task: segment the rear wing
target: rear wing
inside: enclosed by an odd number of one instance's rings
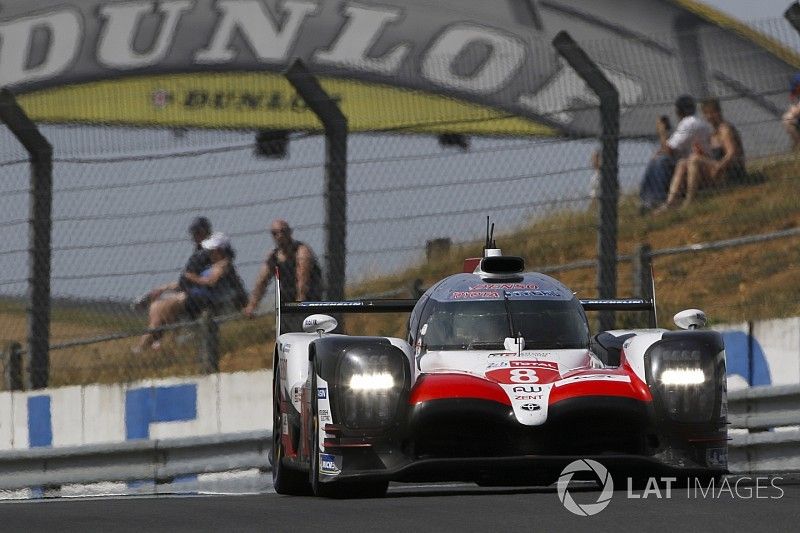
[[[411,312],[418,301],[417,299],[367,299],[363,300],[339,301],[316,301],[279,303],[278,308],[279,313],[293,314],[316,313],[372,313]],[[654,300],[640,299],[582,299],[580,302],[585,311],[649,311],[652,315],[655,311]]]
[[[641,299],[581,299],[580,301],[585,311],[648,311],[648,316],[649,328],[657,328],[657,317],[655,300]]]
[[[281,303],[278,312],[288,314],[323,313],[392,313],[411,312],[418,301],[417,299],[371,299],[367,300],[337,301],[314,301]]]

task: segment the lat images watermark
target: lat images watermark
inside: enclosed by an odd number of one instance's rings
[[[686,478],[670,477],[626,478],[624,497],[629,500],[686,498],[691,499],[735,499],[739,500],[762,499],[781,499],[784,495],[784,491],[777,483],[784,479],[779,476],[740,476],[709,478],[692,477]],[[579,459],[567,465],[561,473],[557,485],[557,493],[560,501],[569,512],[581,516],[592,516],[601,512],[610,504],[614,494],[614,481],[607,469],[599,462],[589,459]],[[576,473],[589,473],[594,475],[601,488],[600,494],[588,503],[577,503],[570,492],[570,483]],[[617,496],[618,500],[623,494],[621,490]]]

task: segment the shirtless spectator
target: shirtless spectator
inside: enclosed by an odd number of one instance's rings
[[[714,97],[702,101],[701,108],[704,116],[713,129],[711,137],[710,149],[707,153],[696,147],[682,169],[677,169],[670,186],[670,191],[664,208],[677,207],[681,201],[681,196],[686,195],[681,204],[684,208],[691,203],[699,189],[719,186],[728,181],[742,178],[745,174],[745,160],[742,142],[737,129],[723,118],[719,100]]]
[[[243,311],[246,316],[253,318],[257,307],[264,295],[269,281],[275,276],[275,271],[279,270],[279,288],[282,302],[320,300],[322,296],[322,273],[317,259],[311,248],[306,244],[293,238],[291,226],[284,220],[277,219],[272,222],[270,230],[275,246],[262,265],[247,305]],[[302,331],[302,316],[287,316],[281,318],[282,329],[286,331]]]
[[[793,76],[790,82],[790,106],[782,118],[783,125],[792,142],[792,146],[794,150],[800,150],[800,73]]]

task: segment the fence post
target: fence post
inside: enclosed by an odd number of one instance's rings
[[[784,17],[795,29],[800,34],[800,5],[796,0],[788,7],[784,13]]]
[[[0,119],[29,153],[31,164],[29,203],[29,268],[27,298],[28,329],[27,336],[28,352],[30,359],[30,377],[32,389],[46,388],[49,378],[50,285],[51,249],[52,169],[52,149],[51,145],[17,103],[12,93],[5,88],[0,91]]]
[[[645,299],[652,300],[653,296],[652,285],[653,287],[651,246],[645,243],[637,245],[633,254],[632,272],[633,278],[633,295]],[[651,328],[658,327],[655,323],[655,313],[649,313],[648,323]]]
[[[3,351],[0,355],[3,367],[3,390],[12,391],[23,390],[22,365],[21,346],[18,342],[10,341],[4,346]]]
[[[333,98],[325,92],[314,75],[305,66],[298,58],[285,73],[287,79],[322,123],[324,128],[326,145],[325,179],[326,247],[325,251],[327,299],[333,301],[343,300],[346,268],[346,212],[347,204],[346,189],[348,121]]]
[[[617,208],[619,192],[618,175],[618,154],[620,111],[618,90],[605,76],[600,69],[578,45],[567,32],[561,31],[552,41],[553,45],[559,53],[584,81],[600,100],[600,108],[602,152],[599,211],[598,216],[598,271],[597,278],[598,294],[600,298],[615,298],[617,279]],[[614,329],[614,311],[601,311],[599,318],[600,330]]]
[[[210,310],[206,309],[202,313],[199,320],[200,346],[200,354],[202,371],[208,374],[219,372],[219,328],[214,319]]]

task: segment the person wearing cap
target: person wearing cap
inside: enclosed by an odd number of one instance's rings
[[[790,106],[783,116],[782,121],[784,128],[789,136],[794,150],[800,149],[800,72],[793,75],[790,81]]]
[[[181,285],[187,287],[187,290],[174,292],[163,298],[156,300],[151,304],[149,314],[149,328],[153,330],[176,321],[181,313],[187,312],[191,318],[196,318],[204,310],[210,308],[215,311],[229,302],[235,309],[241,309],[247,301],[247,294],[233,263],[235,253],[227,236],[216,231],[200,243],[200,248],[207,253],[210,263],[200,274],[185,269],[181,276]],[[150,347],[157,348],[161,332],[151,331],[141,338],[137,351]]]
[[[272,222],[270,230],[275,246],[267,257],[260,270],[255,285],[243,313],[252,318],[259,303],[265,294],[267,286],[277,270],[279,271],[281,300],[286,301],[310,301],[322,299],[322,278],[320,266],[312,250],[307,244],[293,239],[292,230],[287,222],[281,219],[277,219]],[[281,320],[290,332],[296,329],[297,324]]]
[[[689,155],[694,152],[709,155],[712,127],[703,119],[696,116],[696,106],[694,98],[689,95],[680,95],[675,102],[675,113],[679,120],[674,132],[670,132],[668,117],[661,116],[657,121],[656,127],[659,139],[659,149],[656,155],[647,166],[640,188],[641,209],[645,211],[659,206],[666,201],[673,174],[686,172]]]
[[[208,251],[204,250],[201,245],[202,241],[208,238],[212,233],[211,224],[207,217],[199,216],[194,218],[189,226],[188,230],[194,245],[194,249],[185,266],[183,272],[190,272],[195,274],[199,274],[205,270],[211,263]],[[135,300],[133,307],[136,309],[142,309],[150,305],[165,293],[177,291],[186,291],[191,288],[190,284],[182,276],[179,280],[155,287],[140,297]]]

